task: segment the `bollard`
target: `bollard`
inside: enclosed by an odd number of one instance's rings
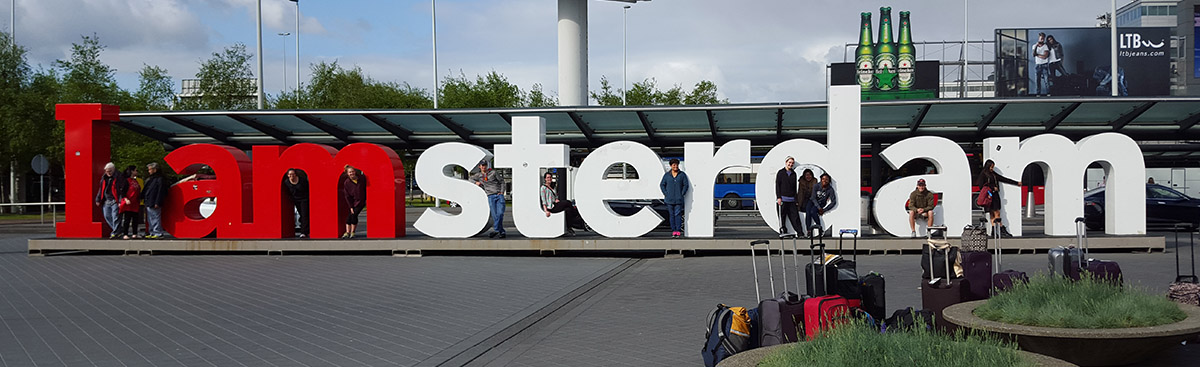
[[[1032,218],[1034,211],[1034,195],[1032,190],[1030,190],[1027,195],[1026,218]]]

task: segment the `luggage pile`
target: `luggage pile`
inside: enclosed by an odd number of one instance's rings
[[[856,253],[850,258],[843,251],[843,245],[848,236],[852,244],[852,251],[857,252],[858,229],[841,229],[838,235],[838,254],[828,254],[820,229],[811,232],[809,248],[811,256],[803,265],[804,277],[800,276],[801,263],[796,238],[792,237],[792,280],[790,282],[785,248],[772,249],[769,240],[758,240],[750,243],[755,283],[756,297],[760,300],[755,308],[731,307],[721,304],[708,316],[706,340],[702,353],[705,366],[714,366],[728,356],[754,348],[810,340],[826,330],[837,327],[857,317],[880,328],[881,332],[889,332],[912,327],[915,319],[931,319],[932,313],[909,308],[897,311],[885,320],[885,280],[882,275],[872,272],[862,277],[858,277]],[[756,255],[765,250],[770,293],[766,299],[762,297]],[[781,270],[782,292],[777,293],[772,252],[777,252]],[[806,291],[799,295],[801,282],[805,284]]]
[[[945,321],[942,311],[947,307],[958,303],[986,299],[997,292],[1010,289],[1015,282],[1029,282],[1026,273],[1010,269],[998,272],[1002,267],[1001,231],[998,226],[993,227],[990,240],[985,219],[977,225],[969,225],[964,228],[958,245],[947,238],[947,227],[943,226],[930,227],[922,253],[922,305],[925,310],[931,311],[938,329],[947,332],[954,332],[950,324]]]
[[[1050,249],[1048,253],[1049,269],[1052,275],[1061,276],[1074,280],[1079,280],[1082,272],[1086,271],[1092,276],[1109,282],[1117,286],[1122,286],[1122,273],[1120,267],[1115,261],[1089,259],[1085,222],[1083,217],[1077,217],[1075,221],[1077,234],[1076,243],[1065,246],[1061,246]]]

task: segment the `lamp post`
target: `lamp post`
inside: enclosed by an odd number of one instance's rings
[[[623,8],[623,75],[622,98],[622,105],[627,105],[627,101],[626,97],[627,91],[627,12],[632,7],[626,4]]]
[[[432,37],[433,59],[434,92],[433,93],[433,104],[434,110],[438,108],[440,82],[438,78],[437,53],[436,20],[436,0],[431,0]]]
[[[283,58],[281,62],[282,70],[282,77],[283,82],[281,90],[281,93],[286,91],[286,53],[286,46],[287,42],[286,37],[292,34],[289,32],[281,32],[276,34],[280,36],[284,39],[282,51]]]
[[[298,89],[302,86],[301,75],[300,46],[300,22],[301,18],[299,4],[299,0],[288,0],[295,3],[295,8],[296,18],[295,27],[296,65],[296,83],[297,81],[296,89]]]
[[[256,15],[257,49],[257,108],[261,110],[264,108],[263,82],[263,58],[262,35],[262,0],[257,0]]]

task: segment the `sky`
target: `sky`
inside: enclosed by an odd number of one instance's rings
[[[968,35],[971,40],[992,39],[995,28],[1052,27],[1094,27],[1097,16],[1108,11],[1110,2],[1093,0],[1053,1],[1036,0],[974,1],[907,0],[901,1],[814,0],[656,0],[634,4],[628,11],[628,82],[655,78],[661,90],[680,84],[687,90],[700,80],[715,81],[720,96],[736,103],[824,101],[825,64],[843,61],[843,44],[857,42],[859,13],[871,10],[877,27],[880,6],[892,6],[895,19],[901,10],[911,11],[913,40],[963,40],[965,3],[969,8]],[[82,35],[97,35],[106,48],[100,59],[116,69],[118,84],[129,90],[137,89],[137,71],[147,64],[166,68],[179,89],[179,79],[193,78],[201,62],[222,49],[239,42],[255,53],[255,0],[9,0],[16,2],[16,40],[29,51],[29,62],[35,67],[49,68],[54,60],[68,58],[71,44],[80,42]],[[307,79],[309,64],[335,61],[346,67],[358,66],[375,80],[399,82],[430,90],[434,87],[431,0],[300,0],[302,78]],[[469,77],[496,71],[525,90],[538,82],[550,93],[557,92],[557,0],[437,0],[437,69],[440,77],[463,74]],[[285,86],[295,88],[295,3],[287,0],[262,0],[264,81],[267,94],[276,95]],[[603,75],[619,88],[622,79],[622,2],[589,0],[589,90],[597,90]],[[9,30],[10,3],[0,5],[4,30]]]

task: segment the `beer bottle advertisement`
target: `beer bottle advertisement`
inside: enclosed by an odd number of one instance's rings
[[[910,14],[907,10],[900,12],[899,41],[897,52],[897,77],[898,81],[897,85],[899,90],[906,91],[912,89],[915,79],[915,49],[912,43],[911,37]]]
[[[883,91],[889,91],[894,89],[896,76],[896,45],[892,42],[891,21],[891,7],[880,7],[880,31],[879,42],[877,48],[877,55],[875,59],[875,75],[877,82],[878,90]]]
[[[856,74],[859,85],[863,91],[871,91],[874,87],[874,76],[875,72],[874,68],[875,50],[872,31],[870,11],[861,13],[860,41],[855,51],[856,59]]]

